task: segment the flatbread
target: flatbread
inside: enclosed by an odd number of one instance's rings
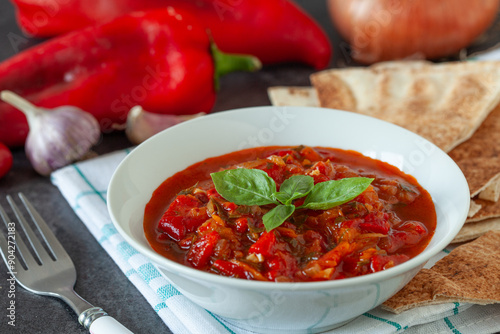
[[[468,213],[468,217],[472,217],[481,209],[481,205],[477,203],[473,200],[471,200],[470,203],[470,205]]]
[[[395,313],[399,313],[414,307],[451,302],[465,302],[483,305],[496,303],[500,303],[500,231],[491,231],[472,242],[459,246],[429,269],[423,269],[401,290],[383,304],[383,308]]]
[[[476,222],[487,219],[492,218],[500,217],[500,201],[494,202],[488,200],[484,200],[479,198],[474,198],[473,200],[476,204],[482,206],[473,216],[466,219],[466,223]]]
[[[472,240],[477,238],[481,236],[489,231],[500,231],[500,218],[493,218],[484,220],[465,224],[457,235],[452,241],[451,243],[460,243]]]
[[[500,174],[498,174],[498,175],[489,181],[481,192],[480,192],[478,197],[481,199],[496,202],[500,199]]]
[[[474,197],[486,189],[491,182],[498,176],[500,175],[500,156],[496,157],[490,157],[485,156],[481,157],[473,157],[456,160],[455,161],[462,171],[467,181],[469,187],[471,198]]]
[[[455,148],[449,152],[450,157],[457,163],[462,170],[468,182],[472,198],[486,189],[492,182],[496,178],[500,178],[500,105],[497,105],[491,112],[470,139]],[[484,199],[492,199],[497,202],[498,197],[495,198],[494,194],[480,195]]]
[[[316,90],[311,87],[301,87],[293,86],[291,87],[279,86],[268,88],[268,95],[272,105],[277,106],[306,106],[317,107],[319,106],[319,102]]]
[[[444,63],[434,65],[418,62],[415,66],[408,62],[396,62],[389,65],[360,68],[331,69],[312,74],[310,79],[317,92],[321,107],[352,111],[368,115],[400,125],[428,139],[447,152],[470,137],[500,100],[500,61],[481,62],[466,62]]]

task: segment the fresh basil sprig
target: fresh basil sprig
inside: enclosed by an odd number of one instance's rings
[[[239,205],[264,205],[273,203],[277,203],[273,195],[276,193],[276,185],[273,179],[268,176],[264,171],[256,169],[232,169],[210,174],[217,192],[227,200]]]
[[[300,198],[305,196],[313,190],[314,186],[314,180],[312,177],[304,175],[294,175],[284,181],[281,186],[280,191],[275,193],[274,197],[284,204],[287,205],[291,204],[293,200]]]
[[[268,212],[262,217],[264,226],[268,232],[275,228],[280,226],[284,221],[292,215],[296,207],[293,205],[278,205]]]
[[[311,176],[303,175],[294,175],[283,182],[278,193],[276,183],[264,171],[257,169],[249,169],[239,168],[221,171],[211,174],[216,190],[224,199],[239,205],[261,205],[274,204],[278,205],[263,216],[263,222],[266,230],[270,231],[279,226],[292,215],[296,209],[326,210],[350,201],[367,189],[373,180],[373,178],[357,177],[321,182],[314,185],[314,180]],[[303,205],[297,207],[292,204],[293,200],[306,196]]]
[[[304,208],[316,210],[325,210],[345,203],[353,199],[367,189],[373,180],[372,178],[356,177],[348,178],[317,183],[309,194],[305,199],[304,204],[298,208]]]

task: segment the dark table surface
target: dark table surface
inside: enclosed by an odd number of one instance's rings
[[[56,187],[52,185],[49,178],[40,176],[33,171],[22,149],[14,149],[14,165],[6,177],[0,179],[0,204],[6,207],[5,195],[23,192],[32,202],[46,220],[73,260],[78,272],[78,278],[75,289],[81,296],[90,302],[103,308],[135,333],[171,333],[143,297],[116,265],[77,217]],[[16,315],[15,327],[9,326],[6,309],[11,298],[7,296],[9,286],[7,269],[0,263],[0,333],[86,333],[82,326],[78,324],[77,317],[70,308],[56,298],[35,295],[16,285],[15,298]],[[270,104],[266,90],[269,86],[284,85],[309,85],[309,76],[314,70],[305,66],[288,64],[284,65],[266,67],[258,73],[240,73],[230,74],[222,78],[221,85],[214,111],[221,111],[236,108]],[[13,7],[8,0],[0,0],[0,62],[18,52],[41,41],[24,36],[16,24]],[[330,68],[352,64],[346,52],[345,43],[341,41],[330,22],[324,1],[311,1],[303,0],[297,2],[304,8],[321,24],[330,38],[335,52],[330,63]],[[93,149],[98,155],[131,146],[123,133],[118,132],[105,135],[103,140]],[[486,47],[482,44],[478,49]]]

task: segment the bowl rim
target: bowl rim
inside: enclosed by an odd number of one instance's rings
[[[121,235],[129,244],[155,264],[163,271],[171,271],[175,274],[204,282],[245,290],[302,291],[308,291],[351,287],[361,284],[374,284],[400,275],[422,266],[431,258],[443,250],[454,238],[464,224],[467,217],[468,209],[464,209],[460,216],[460,222],[455,224],[453,230],[444,238],[440,240],[429,249],[429,245],[418,255],[401,264],[385,270],[360,276],[336,280],[305,282],[277,282],[249,280],[224,276],[206,272],[180,264],[157,253],[150,247],[143,246],[127,233],[120,224],[110,200],[114,190],[114,185],[117,181],[120,172],[137,153],[140,147],[158,139],[163,133],[171,131],[172,127],[153,136],[136,147],[123,159],[115,170],[110,181],[107,194],[108,211],[114,226]],[[367,118],[371,122],[382,124],[386,126],[397,128],[396,130],[410,133],[414,138],[425,141],[429,145],[437,149],[438,151],[459,174],[461,179],[456,181],[469,190],[465,177],[458,166],[447,154],[434,144],[422,137],[404,128],[389,122],[369,116],[341,110],[316,107],[298,107],[286,106],[287,110],[326,110],[330,112],[345,114],[355,118]],[[281,107],[269,106],[238,108],[206,115],[180,123],[174,127],[185,127],[194,122],[203,122],[209,118],[225,117],[230,113],[248,113],[258,110]],[[470,204],[470,195],[467,191],[467,203]],[[435,237],[435,233],[430,241]]]

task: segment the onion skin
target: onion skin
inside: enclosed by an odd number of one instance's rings
[[[328,7],[332,21],[339,32],[350,45],[353,59],[362,64],[372,64],[376,62],[408,58],[431,59],[450,56],[467,46],[490,26],[495,18],[500,4],[500,0],[479,0],[471,1],[445,0],[328,0]]]

